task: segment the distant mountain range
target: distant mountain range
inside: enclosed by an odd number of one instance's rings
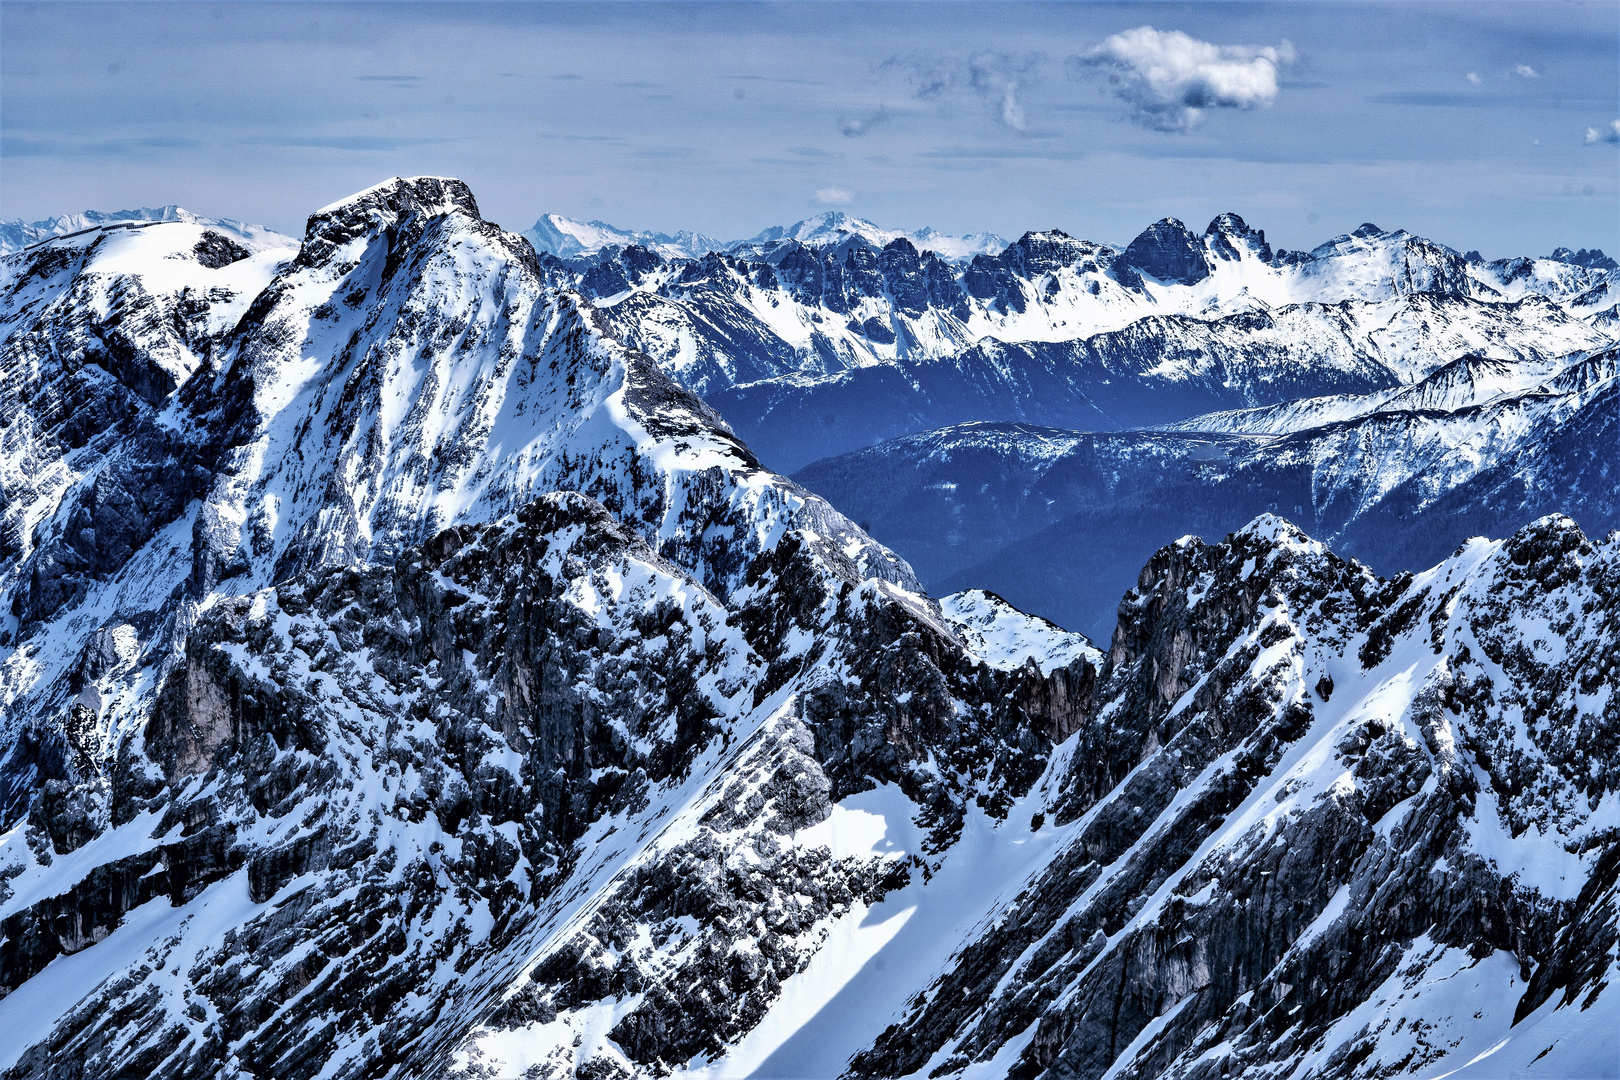
[[[869,221],[836,211],[829,211],[787,226],[772,226],[747,239],[724,241],[686,230],[672,234],[618,229],[600,221],[582,222],[546,213],[524,234],[538,250],[564,258],[595,255],[605,249],[636,245],[653,251],[665,258],[701,258],[711,252],[744,252],[757,257],[788,241],[812,247],[833,247],[857,238],[878,248],[904,237],[920,250],[930,251],[949,261],[963,261],[977,254],[994,254],[1005,248],[1005,240],[986,232],[962,236],[949,236],[928,228],[910,232],[884,229]]]
[[[1225,535],[1263,511],[1283,514],[1383,572],[1430,565],[1472,536],[1494,534],[1547,512],[1566,512],[1600,535],[1620,526],[1620,388],[1615,347],[1546,362],[1460,358],[1414,384],[1368,394],[1346,394],[1242,411],[1205,414],[1155,430],[1081,432],[1022,424],[973,422],[905,437],[810,465],[794,475],[909,559],[928,588],[942,592],[971,587],[991,589],[1022,608],[1103,638],[1111,631],[1117,604],[1148,556],[1172,534]]]
[[[1620,274],[1600,251],[1487,262],[1407,232],[1367,225],[1306,252],[1276,251],[1238,216],[1226,213],[1195,234],[1171,218],[1155,223],[1123,249],[1049,232],[1031,232],[998,253],[952,265],[901,237],[879,248],[858,237],[828,248],[783,239],[768,248],[669,259],[643,247],[611,248],[551,265],[553,277],[595,299],[616,335],[657,359],[673,376],[705,396],[767,462],[787,470],[897,436],[970,421],[1020,422],[1106,431],[1168,423],[1213,410],[1267,405],[1327,394],[1366,393],[1406,385],[1467,354],[1538,361],[1604,347],[1616,334]]]
[[[0,256],[49,239],[102,229],[139,228],[152,224],[177,222],[207,226],[243,239],[253,239],[277,234],[264,227],[227,219],[204,218],[173,204],[164,207],[110,212],[90,211],[56,217],[30,223],[17,219],[0,222]]]

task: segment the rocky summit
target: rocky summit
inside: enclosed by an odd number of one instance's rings
[[[0,1077],[61,1078],[1189,1077],[1615,1076],[1620,1055],[1620,533],[1611,532],[1613,459],[1590,450],[1613,423],[1613,263],[1597,252],[1487,265],[1420,238],[1367,226],[1306,254],[1278,252],[1235,214],[1197,234],[1166,218],[1122,250],[1049,231],[952,259],[862,221],[769,231],[740,247],[543,218],[554,252],[487,221],[460,180],[392,179],[311,214],[302,240],[166,211],[42,222],[0,269]],[[1133,529],[1199,491],[1230,493],[1244,520],[1183,536],[1165,519],[1089,638],[978,584],[930,595],[951,532],[1050,530],[1080,511]],[[1368,539],[1408,514],[1488,522],[1492,534],[1365,552]],[[978,503],[964,489],[940,524],[882,545],[883,513],[967,485],[971,458]],[[787,477],[775,470],[871,443],[904,435],[904,447]],[[1045,545],[1054,580],[1087,554]]]

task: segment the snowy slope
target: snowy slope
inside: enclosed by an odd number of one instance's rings
[[[1547,1039],[1559,1068],[1601,1058],[1610,1029],[1593,1021],[1612,949],[1616,811],[1614,538],[1595,545],[1557,516],[1463,550],[1425,573],[1381,580],[1269,514],[1216,545],[1185,538],[1147,560],[1105,650],[981,591],[931,600],[908,564],[815,494],[762,466],[714,411],[615,333],[614,315],[568,287],[558,261],[485,220],[459,180],[395,178],[315,212],[300,246],[249,249],[182,222],[14,255],[4,342],[4,632],[0,647],[0,1068],[8,1076],[237,1076],[1100,1075],[1444,1070],[1505,1040]],[[1192,455],[1220,469],[1275,435],[1133,435],[1143,460]],[[1559,431],[1609,405],[1613,376],[1593,359],[1554,375],[1539,399],[1577,398]],[[1464,970],[1481,1009],[1425,1013],[1443,1033],[1411,1046],[1412,996]],[[1053,476],[1085,438],[1002,434]],[[1528,394],[1500,422],[1547,431]],[[1166,358],[1166,379],[1220,370],[1186,356]]]
[[[1165,426],[1165,430],[1245,432],[1255,434],[1282,434],[1361,417],[1380,411],[1431,410],[1449,412],[1534,390],[1567,369],[1581,366],[1587,355],[1515,361],[1488,358],[1472,354],[1458,358],[1413,384],[1371,394],[1310,398],[1262,408],[1207,414]],[[1613,369],[1614,351],[1608,349],[1586,368]]]
[[[1083,635],[1069,632],[1046,620],[1023,613],[993,594],[979,589],[944,596],[940,601],[942,614],[970,652],[994,667],[1017,669],[1031,662],[1045,674],[1084,658],[1095,668],[1101,669],[1103,656]]]
[[[233,238],[204,225],[174,221],[137,229],[99,230],[49,241],[0,261],[0,590],[32,589],[42,606],[58,605],[82,593],[86,575],[113,568],[152,538],[199,489],[190,452],[163,413],[197,369],[213,356],[269,281],[297,254],[297,242],[272,234]],[[9,643],[24,606],[17,601],[0,616],[0,647]],[[110,460],[133,460],[140,465],[122,474],[107,467]]]

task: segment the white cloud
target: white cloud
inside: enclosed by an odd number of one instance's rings
[[[1539,79],[1540,75],[1530,66],[1523,64],[1518,64],[1514,69],[1514,73],[1523,78],[1529,80]]]
[[[813,197],[818,204],[825,205],[847,205],[853,201],[855,194],[852,190],[839,187],[828,187],[816,190]]]
[[[1112,35],[1086,54],[1070,59],[1072,73],[1106,72],[1111,93],[1132,107],[1132,118],[1145,126],[1164,131],[1187,131],[1199,124],[1204,109],[1212,108],[1248,109],[1272,104],[1278,93],[1277,67],[1291,63],[1297,57],[1293,47],[1286,39],[1278,46],[1223,46],[1201,41],[1181,31],[1159,31],[1147,25]]]
[[[1606,130],[1590,127],[1586,129],[1584,142],[1589,145],[1601,142],[1610,143],[1620,143],[1620,118],[1611,122]]]
[[[1476,86],[1481,85],[1483,80],[1477,72],[1470,71],[1465,76],[1467,81],[1471,84]]]
[[[950,92],[969,91],[987,105],[1000,123],[1021,132],[1026,131],[1027,121],[1019,96],[1020,89],[1037,81],[1046,58],[1040,53],[1014,54],[986,51],[967,58],[916,56],[904,59],[895,58],[885,62],[881,67],[903,69],[912,85],[917,98],[927,100],[941,99]]]

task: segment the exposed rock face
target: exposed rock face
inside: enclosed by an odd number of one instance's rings
[[[1587,729],[1600,746],[1617,720],[1606,655],[1617,628],[1594,600],[1616,571],[1617,537],[1595,549],[1567,519],[1545,518],[1499,546],[1477,541],[1428,574],[1383,582],[1271,519],[1212,547],[1188,540],[1158,554],[1123,604],[1093,731],[1082,730],[1051,778],[1057,821],[1073,830],[1067,846],[851,1069],[854,1076],[953,1075],[993,1058],[1014,1076],[1260,1076],[1305,1067],[1320,1075],[1383,1075],[1463,1062],[1501,1037],[1469,1032],[1483,1022],[1502,1032],[1551,998],[1547,983],[1559,981],[1570,1004],[1614,977],[1614,959],[1596,929],[1614,891],[1607,812],[1616,792],[1594,787],[1594,765],[1562,758],[1566,733]],[[1494,969],[1469,997],[1408,1005],[1386,982],[1444,978],[1483,962]],[[1502,856],[1501,842],[1536,849],[1549,837],[1572,873],[1560,878]],[[1509,610],[1563,613],[1535,659]],[[1581,679],[1609,678],[1598,712],[1576,706]],[[1415,672],[1410,691],[1393,710],[1386,695]],[[1534,666],[1511,674],[1499,664],[1511,654]],[[1584,968],[1571,967],[1577,938],[1586,944]],[[1524,768],[1547,786],[1530,795]],[[1548,971],[1525,989],[1521,971]],[[1500,717],[1535,716],[1521,727]]]
[[[1461,1061],[1508,1036],[1571,1066],[1607,1044],[1579,1007],[1609,992],[1615,845],[1618,537],[1594,545],[1566,518],[1545,518],[1503,542],[1473,541],[1432,571],[1383,581],[1268,514],[1219,544],[1189,538],[1157,553],[1124,601],[1108,654],[985,593],[929,600],[909,566],[816,496],[763,467],[714,411],[633,348],[523,240],[484,222],[460,181],[426,177],[388,182],[313,214],[297,258],[264,258],[276,271],[158,403],[128,404],[139,423],[111,432],[52,488],[4,488],[27,526],[8,571],[0,896],[0,1064],[6,1077],[661,1076],[680,1070],[829,1074],[1210,1075],[1302,1068],[1368,1076]],[[1400,981],[1466,971],[1490,1007],[1408,1007]],[[84,322],[68,303],[0,351],[21,373]],[[188,478],[187,497],[135,497],[154,447]],[[896,243],[879,258],[835,252],[843,282],[921,257]],[[8,432],[46,431],[58,401],[20,397]],[[174,222],[142,230],[166,251],[193,252],[199,227]],[[74,386],[120,402],[130,388],[110,376]],[[72,543],[87,565],[72,579],[48,571]],[[1049,236],[1025,254],[1059,263],[1073,251]],[[82,505],[95,541],[62,533]],[[93,485],[111,473],[129,500]]]
[[[1239,215],[1232,213],[1223,213],[1212,220],[1205,231],[1205,239],[1211,254],[1224,261],[1240,261],[1246,249],[1265,263],[1274,262],[1274,254],[1266,241],[1264,231],[1252,229]]]
[[[208,230],[192,249],[199,263],[210,269],[218,269],[250,256],[245,248],[219,233]]]
[[[1033,284],[1045,279],[1049,284],[1056,280],[1050,276],[1067,269],[1076,274],[1100,273],[1116,261],[1115,250],[1091,242],[1076,240],[1057,230],[1027,233],[998,256],[976,255],[962,276],[962,287],[972,296],[984,301],[1004,314],[1026,312],[1028,303],[1025,282]]]
[[[1161,281],[1183,285],[1191,285],[1209,276],[1210,270],[1200,239],[1176,219],[1167,217],[1153,224],[1132,240],[1115,262],[1116,268],[1123,276],[1131,271],[1144,272]],[[1130,274],[1130,284],[1140,285],[1140,273]]]
[[[1548,259],[1590,269],[1611,270],[1620,269],[1620,265],[1612,257],[1605,255],[1601,249],[1580,249],[1576,251],[1561,247],[1555,249]]]

